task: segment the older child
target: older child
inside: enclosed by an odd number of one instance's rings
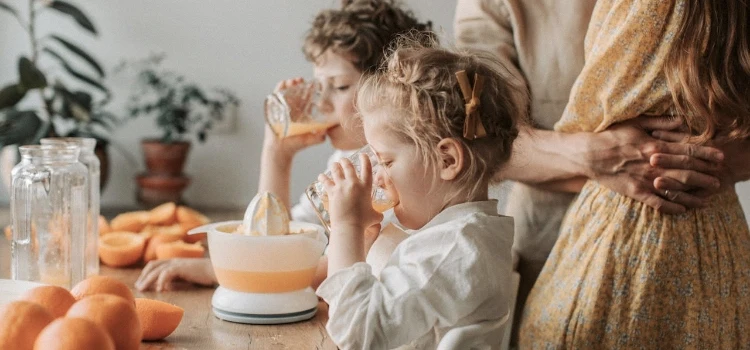
[[[293,157],[302,149],[324,142],[327,136],[336,150],[329,158],[328,165],[350,155],[365,144],[361,123],[355,120],[354,100],[358,83],[363,74],[373,71],[381,62],[388,46],[399,34],[411,31],[428,33],[431,27],[430,23],[421,23],[409,12],[390,0],[350,0],[343,2],[343,8],[324,10],[316,16],[304,42],[303,50],[307,59],[313,63],[313,75],[327,91],[323,111],[330,119],[339,122],[324,133],[293,136],[281,139],[276,138],[271,129],[267,127],[262,151],[259,191],[273,192],[290,209],[292,220],[320,223],[313,208],[303,193],[298,204],[290,206],[290,186]],[[152,289],[160,290],[169,289],[173,280],[181,279],[200,284],[211,285],[216,283],[208,259],[175,259],[149,263],[136,283],[136,287],[141,290]],[[282,81],[277,86],[277,90],[302,83],[301,78]],[[316,284],[325,276],[325,260],[322,260],[322,272],[318,276]]]
[[[373,276],[363,254],[363,234],[368,227],[378,224],[382,217],[370,205],[369,193],[372,182],[369,159],[362,157],[362,173],[358,175],[348,158],[333,165],[330,176],[319,176],[329,194],[331,220],[328,277],[317,290],[318,295],[330,304],[327,328],[332,338],[340,347],[348,349],[388,349],[406,345],[420,349],[435,348],[448,331],[488,323],[501,325],[508,312],[510,291],[505,288],[512,272],[511,249],[513,238],[513,219],[498,214],[496,201],[488,199],[488,185],[491,178],[509,158],[523,110],[514,91],[503,77],[499,63],[487,57],[409,44],[397,49],[382,70],[365,80],[359,90],[357,100],[367,141],[377,153],[385,170],[377,175],[399,199],[394,213],[401,224],[414,231],[395,250],[378,278]],[[490,340],[501,330],[495,328],[493,333],[471,339],[471,346],[498,346]]]

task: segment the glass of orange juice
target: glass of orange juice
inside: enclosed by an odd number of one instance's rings
[[[311,80],[271,93],[265,100],[265,117],[267,123],[279,138],[324,131],[337,124],[326,119],[325,114],[321,112],[321,105],[325,91],[319,81]]]
[[[373,209],[382,213],[394,207],[398,202],[392,193],[384,188],[382,183],[379,183],[377,174],[385,171],[380,163],[376,154],[370,145],[367,145],[348,158],[352,162],[358,174],[361,170],[360,161],[360,154],[366,154],[371,162],[373,178],[373,187],[371,193]],[[328,211],[328,197],[325,191],[323,184],[316,180],[306,189],[305,193],[312,204],[318,216],[326,230],[330,230],[330,217]],[[330,170],[324,174],[330,178],[331,174]]]

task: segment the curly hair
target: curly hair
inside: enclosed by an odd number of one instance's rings
[[[453,138],[461,144],[467,158],[467,164],[456,180],[462,184],[462,193],[471,198],[486,186],[511,156],[512,145],[519,133],[519,128],[527,123],[528,94],[514,85],[506,78],[507,70],[490,53],[474,52],[460,52],[424,45],[423,41],[405,37],[400,42],[379,70],[364,79],[358,92],[356,104],[361,118],[366,118],[375,112],[387,109],[389,113],[376,113],[388,119],[384,124],[401,139],[416,146],[419,155],[429,169],[436,169],[441,159],[435,147],[443,138]],[[484,76],[484,86],[477,111],[487,133],[485,137],[470,140],[463,137],[463,127],[466,116],[465,101],[455,74],[463,69],[472,79],[475,73]]]
[[[314,62],[329,49],[337,53],[351,58],[358,69],[366,73],[375,70],[381,62],[390,43],[400,34],[410,31],[418,31],[435,38],[431,22],[423,23],[419,22],[410,11],[401,8],[398,3],[390,0],[345,0],[341,9],[324,10],[316,16],[304,41],[303,52],[309,61]]]

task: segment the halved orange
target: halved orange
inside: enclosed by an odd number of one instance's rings
[[[129,212],[121,213],[111,220],[110,225],[111,230],[114,231],[139,232],[147,225],[150,218],[150,213],[147,211],[133,211]]]
[[[138,262],[141,258],[143,254],[145,245],[145,238],[136,233],[128,232],[112,232],[100,237],[99,244],[99,256],[101,261],[106,265],[114,267],[120,267],[132,265]]]
[[[203,225],[210,223],[210,219],[204,215],[197,211],[191,208],[184,206],[179,206],[176,211],[176,215],[177,221],[183,225],[187,230]]]
[[[156,246],[156,255],[158,260],[176,258],[200,258],[204,256],[205,248],[199,243],[189,244],[183,241],[174,241],[176,242],[167,243]]]
[[[149,241],[144,254],[143,258],[144,262],[148,262],[157,259],[156,248],[161,245],[170,243],[181,240],[182,236],[170,234],[157,234],[152,237]]]
[[[166,303],[161,301],[143,298],[136,298],[135,303],[138,316],[140,320],[143,333],[142,340],[159,340],[167,337],[179,326],[184,314],[184,309],[174,305]]]
[[[98,219],[98,221],[99,235],[103,235],[111,232],[112,231],[110,226],[107,220],[104,216],[100,215]]]
[[[154,208],[150,212],[149,223],[156,225],[171,225],[177,220],[176,215],[176,211],[177,207],[174,202],[169,202],[160,205]]]

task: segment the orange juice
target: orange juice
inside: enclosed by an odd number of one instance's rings
[[[316,267],[298,270],[288,271],[259,272],[253,271],[232,270],[221,268],[214,266],[214,270],[218,281],[221,286],[235,291],[257,293],[271,293],[288,292],[303,289],[311,285],[316,271]]]
[[[373,199],[372,203],[373,209],[380,213],[382,213],[394,207],[396,203],[390,200],[377,200]],[[329,209],[328,202],[328,198],[325,194],[322,198],[322,203],[325,210],[328,211]]]
[[[311,122],[307,123],[293,122],[289,124],[289,125],[287,134],[282,137],[286,137],[316,132],[322,132],[337,124],[335,123]],[[276,123],[271,125],[272,128],[277,135],[281,135],[284,131],[284,125],[280,123]]]

